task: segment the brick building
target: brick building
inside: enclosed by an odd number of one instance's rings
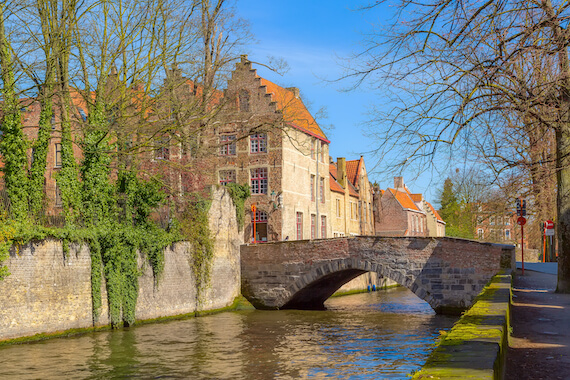
[[[253,241],[253,223],[256,231],[255,241],[277,241],[286,239],[295,240],[331,237],[330,216],[330,198],[328,174],[329,150],[329,141],[303,103],[296,88],[283,88],[259,76],[245,55],[241,61],[237,63],[224,95],[227,100],[223,114],[224,124],[213,131],[219,148],[216,166],[218,183],[222,185],[232,182],[250,185],[251,196],[246,203],[245,241]],[[256,210],[251,212],[253,204]]]
[[[510,244],[517,244],[517,239],[515,236],[515,230],[517,217],[515,213],[507,211],[496,211],[497,207],[493,205],[481,203],[475,206],[476,210],[475,237],[479,240],[494,242],[502,242]]]
[[[374,235],[374,224],[372,208],[373,197],[372,188],[368,179],[367,173],[363,157],[359,157],[361,159],[348,161],[344,158],[337,158],[337,162],[331,162],[329,166],[331,199],[331,208],[330,213],[332,222],[331,224],[333,237],[361,235]]]
[[[445,236],[445,223],[430,203],[425,200],[421,194],[412,194],[405,184],[402,177],[394,177],[394,188],[388,188],[385,192],[377,188],[374,192],[374,211],[375,231],[377,235],[388,236],[416,236],[421,237],[434,236]]]

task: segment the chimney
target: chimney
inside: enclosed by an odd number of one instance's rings
[[[400,189],[404,189],[404,184],[403,177],[399,176],[398,177],[394,177],[394,187],[396,190]]]
[[[346,161],[344,157],[340,157],[338,158],[337,159],[337,180],[342,187],[346,188],[347,183],[346,178],[347,178],[346,169]]]
[[[286,89],[294,93],[295,98],[299,99],[300,97],[300,92],[299,88],[295,87],[290,87],[286,88]]]

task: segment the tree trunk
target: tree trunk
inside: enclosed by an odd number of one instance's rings
[[[557,220],[558,256],[558,279],[557,292],[564,293],[570,293],[570,123],[561,123],[556,134],[557,156],[557,179],[558,185],[557,204],[558,216]]]

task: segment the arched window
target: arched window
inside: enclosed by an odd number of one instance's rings
[[[250,110],[250,95],[248,91],[244,89],[241,89],[239,93],[239,105],[240,111],[245,112],[249,112]]]

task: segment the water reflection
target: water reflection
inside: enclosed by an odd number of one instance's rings
[[[92,333],[70,338],[54,339],[37,343],[0,348],[0,374],[3,378],[42,379],[57,378],[84,379],[132,378],[203,379],[248,379],[349,378],[367,379],[390,378],[406,378],[406,374],[420,367],[424,362],[439,331],[450,327],[455,319],[435,315],[427,305],[406,289],[395,289],[389,291],[335,298],[327,301],[327,311],[246,311],[226,313],[180,321],[139,326],[117,331]]]

